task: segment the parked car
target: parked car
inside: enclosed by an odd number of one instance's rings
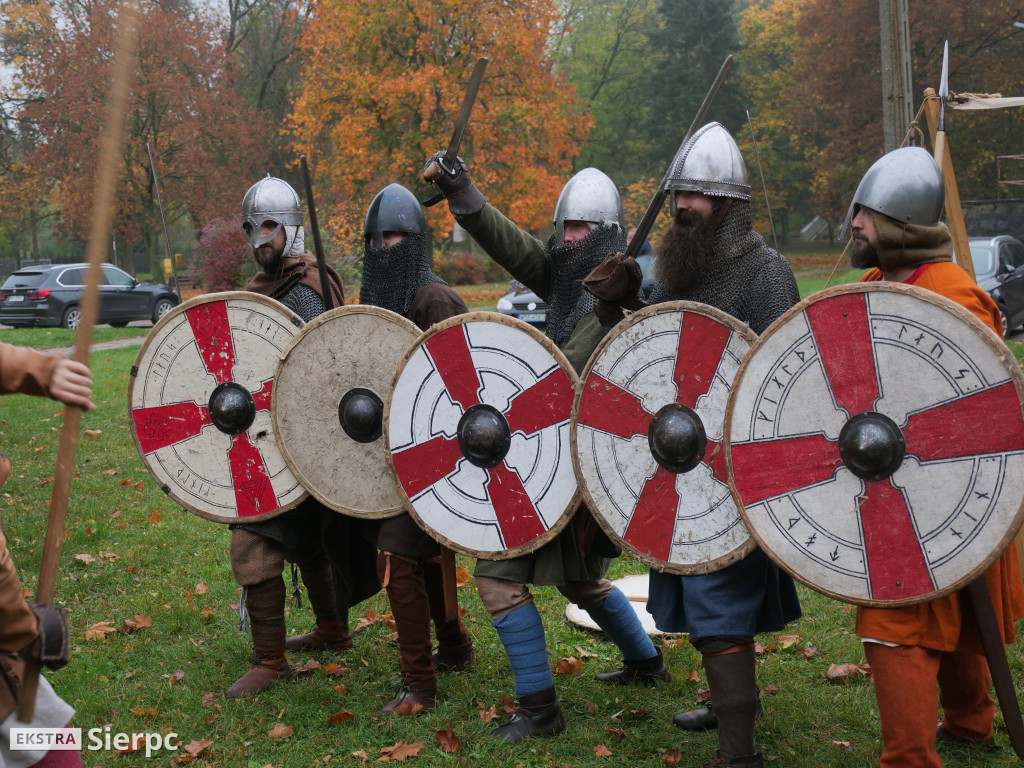
[[[12,274],[0,287],[0,323],[9,326],[61,326],[67,328],[77,328],[81,320],[80,302],[84,291],[88,263],[27,266]],[[141,282],[112,264],[101,264],[99,323],[107,323],[115,327],[124,327],[131,321],[150,320],[155,323],[179,302],[172,288],[166,285]]]
[[[1003,235],[994,237],[972,237],[968,240],[978,285],[989,293],[999,308],[1002,316],[1003,336],[1008,336],[1011,330],[1024,323],[1024,244],[1012,237]]]
[[[539,296],[517,280],[511,280],[509,292],[498,299],[496,308],[498,312],[520,319],[542,330],[546,328],[546,322],[549,306]],[[637,261],[641,267],[644,275],[641,291],[645,296],[654,285],[652,258],[651,254],[644,254],[637,257]]]

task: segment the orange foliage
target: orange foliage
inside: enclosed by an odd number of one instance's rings
[[[490,61],[460,152],[489,200],[523,226],[535,228],[548,223],[557,195],[570,173],[571,162],[590,129],[591,119],[582,113],[574,87],[552,71],[545,49],[547,36],[558,16],[554,0],[522,0],[513,4],[499,0],[410,0],[400,4],[361,0],[323,0],[309,23],[303,43],[304,68],[290,123],[298,150],[309,155],[317,180],[330,188],[332,214],[327,223],[337,240],[356,244],[365,209],[379,188],[396,181],[417,192],[425,187],[420,175],[427,156],[447,146],[473,63],[482,54]],[[442,204],[427,213],[433,229],[447,231],[452,220]]]
[[[115,229],[119,241],[153,240],[160,228],[155,192],[145,144],[151,142],[160,179],[164,205],[170,218],[187,212],[193,221],[201,222],[218,215],[236,216],[241,197],[254,175],[249,169],[259,158],[270,128],[259,115],[245,109],[233,89],[231,66],[218,35],[218,22],[200,10],[190,14],[178,4],[142,0],[136,64],[128,108],[127,137],[118,172]],[[32,17],[35,31],[18,66],[16,81],[33,98],[21,113],[38,135],[37,145],[24,161],[35,170],[42,189],[56,188],[63,231],[82,237],[89,231],[100,132],[112,68],[112,50],[117,27],[117,0],[81,0],[72,6],[54,2],[53,16]],[[72,23],[57,24],[57,15],[72,16]]]

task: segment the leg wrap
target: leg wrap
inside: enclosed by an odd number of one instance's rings
[[[505,650],[514,675],[516,696],[520,698],[524,696],[537,693],[553,687],[553,680],[546,652],[544,630],[539,613],[535,605],[531,603],[502,616],[492,622],[497,632]]]
[[[644,630],[635,612],[623,592],[613,587],[601,606],[587,608],[588,613],[600,627],[618,647],[625,662],[651,659],[659,654]]]

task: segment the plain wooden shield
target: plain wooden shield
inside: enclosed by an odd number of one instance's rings
[[[271,412],[284,459],[304,487],[328,508],[352,516],[370,519],[390,518],[405,511],[386,461],[382,436],[383,404],[392,377],[404,354],[421,333],[415,324],[395,313],[373,306],[357,305],[336,308],[312,320],[291,342],[282,355],[275,377]]]
[[[722,445],[725,408],[735,372],[756,336],[745,324],[710,306],[688,302],[671,302],[647,307],[619,323],[600,343],[585,369],[574,406],[572,453],[577,476],[586,502],[608,535],[636,558],[658,570],[680,574],[710,573],[738,561],[755,547],[729,491]]]
[[[144,463],[160,487],[183,507],[207,519],[227,523],[267,520],[301,503],[308,495],[288,468],[279,449],[270,413],[274,371],[279,357],[303,323],[300,318],[280,302],[249,292],[226,292],[202,296],[183,303],[166,314],[151,331],[132,366],[128,390],[130,429]]]
[[[506,559],[533,551],[552,539],[567,523],[580,498],[569,454],[569,425],[576,378],[569,363],[553,343],[526,323],[495,313],[477,312],[457,316],[431,327],[406,354],[395,375],[385,404],[385,445],[387,458],[408,511],[427,532],[445,546],[475,557]]]
[[[1024,419],[1021,408],[1024,376],[1007,347],[969,311],[934,293],[902,284],[872,283],[836,287],[811,295],[780,318],[757,340],[741,367],[730,397],[726,422],[726,454],[734,494],[752,534],[775,561],[807,586],[843,601],[879,607],[913,604],[941,596],[972,582],[996,560],[1021,526],[1024,495]]]

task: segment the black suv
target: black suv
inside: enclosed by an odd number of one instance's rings
[[[14,327],[23,326],[61,326],[67,328],[77,328],[81,320],[80,302],[84,291],[88,263],[27,266],[12,274],[0,287],[0,324]],[[115,327],[124,327],[131,321],[150,320],[155,323],[180,302],[170,286],[141,282],[112,264],[101,264],[102,276],[99,288],[101,298],[97,323],[107,323]]]
[[[1024,244],[1012,237],[1003,235],[994,237],[971,237],[968,241],[978,284],[984,290],[988,292],[998,306],[1002,316],[1003,336],[1008,336],[1011,330],[1024,323]]]

